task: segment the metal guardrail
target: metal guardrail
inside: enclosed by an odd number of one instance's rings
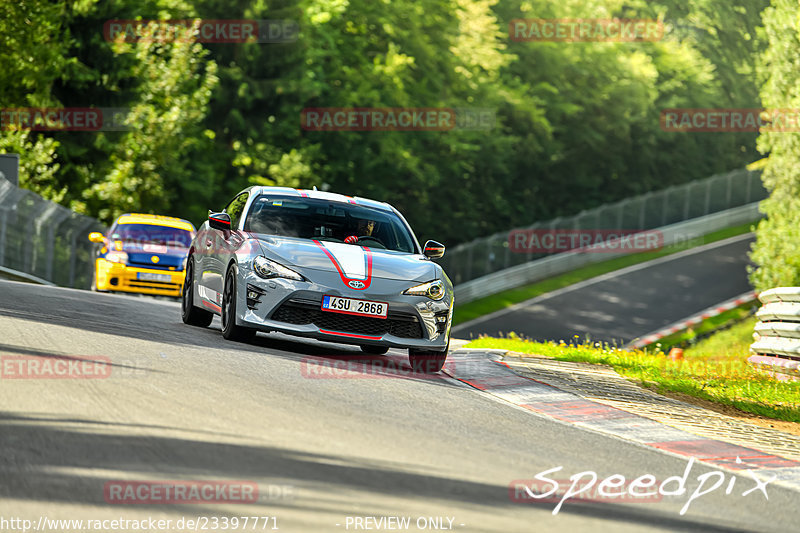
[[[761,201],[768,196],[760,179],[761,171],[742,169],[722,174],[630,198],[582,212],[574,216],[542,221],[520,229],[529,230],[619,230],[642,231],[660,228]],[[541,253],[516,253],[509,244],[509,230],[450,248],[441,260],[437,260],[444,268],[455,285],[461,285],[499,271],[507,271],[525,264],[551,257]]]
[[[800,287],[780,287],[765,291],[758,296],[763,305],[756,314],[759,321],[755,327],[754,336],[755,342],[750,346],[751,356],[747,359],[753,365],[767,369],[775,374],[800,380]]]
[[[63,206],[44,199],[31,191],[17,187],[4,178],[0,178],[0,268],[0,274],[4,273],[12,278],[19,278],[37,282],[48,282],[56,285],[88,289],[91,283],[92,265],[94,260],[93,245],[86,238],[90,231],[106,232],[106,227],[97,220],[74,212]]]
[[[713,306],[709,307],[698,313],[688,318],[677,321],[652,333],[643,336],[632,341],[623,348],[626,349],[640,349],[644,347],[657,342],[663,338],[687,329],[701,323],[705,320],[715,317],[725,312],[747,303],[754,302],[757,298],[757,293],[754,291],[749,291],[738,296]],[[694,343],[721,330],[722,328],[708,331],[701,335],[695,336],[690,342]],[[684,345],[674,345],[683,349]],[[724,326],[725,329],[730,326]]]
[[[628,254],[624,252],[614,253],[594,253],[588,248],[561,253],[493,273],[455,286],[456,303],[462,304],[507,290],[522,286],[594,263],[608,260]],[[707,233],[755,221],[763,217],[758,208],[758,202],[655,229],[661,232],[664,246],[679,245],[694,242]]]
[[[647,230],[659,228],[664,232],[664,245],[674,244],[675,239],[668,240],[668,228],[680,227],[683,240],[692,238],[690,232],[695,231],[695,237],[714,230],[758,219],[756,203],[767,195],[760,181],[760,172],[744,169],[603,206],[569,217],[534,224],[524,229],[552,229]],[[42,280],[62,286],[88,288],[91,282],[93,247],[85,237],[91,231],[105,232],[106,228],[97,220],[75,213],[67,208],[44,199],[31,191],[19,188],[0,177],[0,265],[5,273],[15,273],[32,280]],[[508,231],[452,248],[440,261],[456,286],[456,299],[462,303],[570,270],[586,264],[623,255],[611,253],[595,254],[572,251],[553,255],[530,253],[512,253],[509,247]],[[675,226],[676,222],[687,222],[687,226]],[[725,209],[736,205],[739,210]]]

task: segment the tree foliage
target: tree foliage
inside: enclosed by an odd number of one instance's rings
[[[800,133],[774,131],[762,133],[758,140],[759,149],[768,155],[763,174],[764,185],[771,194],[760,206],[766,217],[757,227],[757,239],[751,256],[758,268],[751,272],[751,282],[758,291],[780,286],[800,286]],[[770,45],[761,57],[760,72],[763,83],[761,94],[765,107],[769,109],[799,109],[800,105],[800,23],[797,3],[792,0],[774,0],[772,6],[764,12],[764,31]]]
[[[668,107],[758,107],[758,86],[752,72],[763,43],[756,32],[766,0],[747,0],[734,5],[724,0],[162,0],[55,1],[33,0],[21,4],[3,3],[0,12],[0,98],[1,107],[29,105],[129,107],[131,131],[91,133],[68,132],[16,134],[0,131],[0,150],[19,150],[30,170],[23,183],[78,210],[107,220],[125,210],[181,215],[199,223],[209,208],[220,208],[241,188],[254,184],[320,188],[389,201],[404,212],[423,237],[436,237],[450,245],[514,226],[563,215],[629,196],[740,167],[756,158],[754,133],[688,134],[662,131],[659,112]],[[307,132],[300,127],[301,110],[314,107],[433,107],[490,109],[496,114],[494,129],[438,132]],[[109,43],[102,34],[103,23],[111,19],[294,19],[301,29],[297,41],[280,43]],[[658,18],[668,29],[662,41],[634,43],[515,42],[509,38],[508,24],[514,18]]]

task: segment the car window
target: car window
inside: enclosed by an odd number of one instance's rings
[[[224,210],[231,218],[231,229],[238,229],[244,208],[249,197],[249,193],[242,193],[233,199]]]
[[[322,199],[287,197],[272,195],[258,196],[253,202],[244,223],[244,230],[263,234],[338,242],[351,242],[352,238],[358,238],[357,244],[365,247],[409,253],[414,253],[416,249],[413,238],[406,226],[398,216],[391,212],[354,204],[345,204]]]
[[[193,237],[193,233],[184,229],[150,224],[128,223],[123,224],[116,224],[110,232],[110,236],[111,240],[116,240],[123,241],[127,243],[150,244],[157,244],[185,248],[189,246]]]

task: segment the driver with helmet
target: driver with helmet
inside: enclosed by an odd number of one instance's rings
[[[351,235],[345,238],[343,242],[350,244],[357,244],[360,237],[371,237],[375,227],[375,220],[359,219],[357,225],[357,235]]]

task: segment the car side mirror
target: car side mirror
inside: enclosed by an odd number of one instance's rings
[[[214,229],[225,231],[231,231],[231,221],[230,216],[226,213],[210,213],[208,219],[210,227]]]
[[[91,242],[100,244],[104,244],[105,242],[105,238],[102,233],[98,232],[91,232],[88,236],[88,240]]]
[[[423,254],[427,257],[433,259],[440,258],[444,256],[445,250],[445,246],[437,242],[432,240],[428,240],[425,244],[423,250]]]

